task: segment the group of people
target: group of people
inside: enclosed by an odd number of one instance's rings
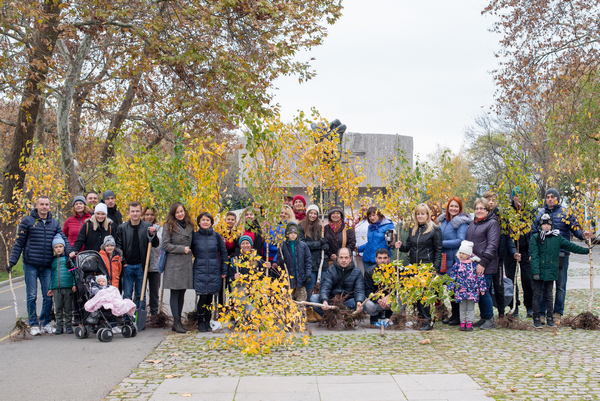
[[[327,222],[321,219],[318,205],[308,205],[303,195],[285,197],[278,222],[267,227],[259,223],[260,208],[248,207],[239,216],[229,211],[225,217],[227,229],[221,234],[214,230],[214,217],[208,212],[201,213],[194,223],[184,204],[176,202],[171,206],[163,225],[158,224],[157,210],[134,201],[129,203],[126,223],[116,206],[116,196],[111,190],[103,192],[101,202],[96,192],[74,198],[70,217],[61,225],[51,215],[49,198],[38,197],[34,210],[19,225],[16,241],[6,268],[10,271],[22,254],[27,296],[28,319],[32,336],[42,333],[72,333],[72,294],[75,290],[70,274],[74,268],[70,259],[83,250],[98,250],[106,265],[108,285],[118,288],[124,296],[139,305],[144,269],[148,266],[149,315],[159,313],[159,287],[170,290],[170,308],[174,321],[172,330],[182,333],[186,331],[181,321],[186,290],[193,289],[197,295],[198,331],[210,331],[211,305],[215,296],[222,303],[223,291],[230,282],[253,270],[278,277],[285,272],[289,279],[293,299],[320,305],[306,310],[309,322],[319,321],[335,296],[341,295],[348,308],[367,311],[374,325],[388,324],[391,313],[391,294],[381,294],[373,276],[378,266],[388,264],[392,258],[413,264],[432,264],[438,274],[448,274],[452,279],[450,288],[453,292],[452,315],[443,322],[466,331],[494,328],[494,303],[500,318],[504,317],[506,306],[504,300],[503,277],[515,279],[516,264],[520,263],[524,305],[536,328],[545,323],[553,327],[555,317],[564,313],[569,252],[587,253],[588,249],[570,243],[571,235],[583,240],[593,237],[593,232],[582,232],[571,215],[561,206],[559,192],[550,188],[546,193],[544,210],[537,214],[530,232],[513,241],[510,235],[501,233],[495,195],[489,192],[474,202],[474,219],[464,212],[462,200],[457,197],[450,198],[444,212],[436,217],[426,203],[415,206],[411,224],[390,221],[376,206],[368,207],[359,222],[349,221],[341,207],[332,207],[326,214]],[[430,307],[417,303],[416,308],[422,321],[421,330],[432,330]],[[43,303],[39,319],[36,309],[38,279],[42,289]],[[49,324],[53,298],[57,315],[57,328]],[[518,210],[522,208],[518,192],[513,192],[511,206]],[[480,321],[474,321],[474,304],[479,303]],[[517,304],[512,315],[520,314]],[[319,292],[313,291],[318,281],[320,286]],[[556,281],[556,301],[552,296]]]

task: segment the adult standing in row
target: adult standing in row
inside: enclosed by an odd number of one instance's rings
[[[587,240],[593,236],[593,231],[582,231],[577,223],[574,215],[560,205],[560,194],[557,189],[551,188],[546,191],[545,196],[545,200],[544,211],[540,212],[533,224],[531,234],[539,233],[540,229],[540,222],[541,218],[544,214],[548,214],[552,220],[552,228],[557,229],[564,238],[571,241],[571,234],[580,240]],[[560,268],[558,278],[556,285],[556,294],[554,304],[555,320],[560,321],[560,317],[564,314],[564,306],[566,294],[566,286],[568,274],[569,260],[570,251],[561,248],[559,263]],[[542,297],[540,305],[540,313],[543,317],[546,312],[545,298]]]
[[[492,276],[491,287],[489,288],[491,296],[493,290],[494,295],[491,302],[495,302],[500,320],[504,317],[505,312],[504,281],[504,260],[507,255],[509,249],[508,245],[511,240],[509,233],[502,233],[502,229],[499,242],[497,254],[498,258],[498,268]],[[502,217],[499,209],[497,205],[497,196],[494,192],[488,191],[483,196],[489,203],[490,212],[495,215],[498,224],[502,227]]]
[[[409,256],[409,262],[412,264],[424,264],[431,263],[437,272],[440,273],[443,252],[441,228],[433,223],[430,208],[423,203],[416,206],[414,210],[413,220],[415,223],[404,245],[400,241],[396,243],[396,248],[403,252],[408,252]],[[422,331],[432,330],[430,308],[423,305],[419,302],[417,304],[418,314],[420,318],[425,320],[420,329]]]
[[[69,256],[73,259],[81,250],[91,250],[99,252],[106,236],[116,236],[117,228],[116,224],[111,219],[107,217],[107,208],[105,204],[99,203],[95,208],[94,215],[89,218],[80,229],[76,240],[73,245],[72,251]]]
[[[337,258],[337,253],[340,248],[347,248],[353,250],[356,248],[356,241],[354,229],[346,225],[344,213],[342,208],[335,206],[329,210],[327,217],[329,222],[324,229],[329,248],[326,252],[329,260],[329,266],[333,265]]]
[[[97,192],[92,190],[93,191],[89,191],[86,195],[86,203],[90,209],[90,210],[94,210],[96,206],[99,202],[99,197]]]
[[[16,240],[6,267],[7,272],[12,272],[12,267],[16,265],[23,252],[23,269],[25,278],[28,319],[31,335],[38,335],[42,333],[53,333],[54,329],[50,323],[50,314],[52,306],[52,299],[48,294],[51,278],[51,265],[54,259],[52,242],[57,234],[64,239],[66,252],[70,253],[71,247],[57,220],[53,218],[50,209],[50,199],[46,196],[41,196],[37,199],[35,207],[28,216],[24,217],[18,227]],[[41,313],[38,320],[36,303],[37,299],[37,285],[39,279],[43,300]]]
[[[264,259],[268,262],[277,263],[278,242],[285,240],[285,233],[288,222],[296,222],[292,208],[286,204],[284,204],[280,213],[280,223],[275,227],[269,227],[269,241],[265,241],[263,248],[265,257]]]
[[[128,207],[129,221],[120,225],[117,229],[116,242],[117,246],[123,253],[122,257],[123,287],[123,297],[129,299],[133,299],[138,307],[141,295],[141,290],[147,255],[147,249],[150,242],[150,237],[152,237],[151,246],[158,247],[160,242],[156,235],[156,229],[149,223],[141,219],[142,208],[140,203],[136,201],[131,201]],[[135,299],[132,297],[135,289]]]
[[[143,219],[156,229],[156,236],[159,241],[159,246],[151,248],[150,260],[148,264],[147,285],[147,292],[149,301],[150,315],[153,316],[159,313],[159,294],[161,279],[161,274],[158,270],[158,261],[160,256],[162,240],[162,234],[163,228],[158,224],[156,208],[147,206],[143,209],[142,213]]]
[[[63,232],[68,239],[71,246],[73,246],[78,236],[80,229],[91,216],[89,208],[87,207],[85,198],[82,196],[76,196],[73,201],[71,212],[72,216],[66,219],[63,226]]]
[[[489,290],[492,282],[492,276],[498,271],[498,249],[500,238],[500,227],[495,215],[491,210],[489,202],[484,197],[476,200],[474,205],[475,219],[470,224],[467,231],[465,239],[473,243],[473,253],[481,259],[477,269],[477,275],[484,274],[487,290],[479,299],[479,306],[481,318],[478,322],[474,323],[472,327],[479,327],[482,329],[490,329],[494,328],[493,305]]]
[[[306,206],[306,202],[305,198],[301,195],[296,195],[293,199],[293,210],[297,221],[300,222],[306,217],[306,212],[305,208]]]
[[[307,244],[310,251],[312,261],[310,281],[308,285],[306,285],[306,291],[309,295],[316,283],[320,265],[323,273],[328,266],[328,263],[326,262],[324,253],[329,247],[327,240],[323,235],[323,228],[318,218],[319,212],[318,206],[314,205],[310,205],[307,209],[307,216],[300,224],[300,231],[299,236],[301,241]]]
[[[211,305],[214,297],[218,295],[222,288],[222,282],[227,276],[227,251],[223,239],[219,233],[215,232],[213,228],[214,222],[213,216],[207,212],[202,212],[197,219],[197,223],[199,227],[198,231],[193,233],[192,248],[192,252],[194,257],[193,272],[193,283],[196,294],[198,298],[197,310],[198,316],[198,331],[203,332],[211,330],[210,324],[211,314]]]
[[[251,237],[253,244],[253,248],[256,249],[259,256],[263,256],[263,248],[262,229],[256,217],[256,213],[261,211],[253,206],[248,206],[242,213],[239,221],[237,224],[236,232],[239,233],[240,237],[245,235]],[[236,243],[239,247],[239,241],[235,240]]]
[[[390,220],[386,218],[376,206],[370,206],[366,213],[369,224],[367,238],[367,242],[356,249],[359,252],[364,253],[362,255],[364,272],[376,264],[376,252],[380,249],[390,250],[385,238],[385,233],[389,230],[394,230],[394,225]]]
[[[116,196],[112,190],[108,190],[103,193],[103,202],[107,207],[107,214],[110,219],[115,222],[116,225],[119,226],[123,223],[122,215],[118,208],[116,204]]]
[[[174,321],[172,329],[178,333],[185,333],[186,331],[182,324],[181,319],[183,309],[186,290],[194,288],[194,283],[192,255],[191,250],[194,228],[193,222],[188,212],[182,203],[176,202],[170,207],[162,233],[162,246],[167,255],[164,271],[163,283],[163,287],[170,290],[170,305],[171,311]]]
[[[468,227],[471,222],[470,216],[464,213],[462,201],[457,197],[452,197],[448,202],[445,213],[441,214],[438,218],[442,235],[442,244],[443,252],[446,256],[446,269],[450,268],[459,261],[457,254],[462,242],[465,238]],[[453,300],[451,301],[452,313],[448,319],[441,321],[445,324],[454,325],[460,325],[460,316],[459,303]]]

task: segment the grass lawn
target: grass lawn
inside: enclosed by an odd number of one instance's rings
[[[13,265],[12,273],[12,277],[15,278],[21,276],[23,276],[23,268],[22,261],[20,258],[18,262],[14,267]],[[3,281],[8,280],[8,273],[3,266],[0,269],[0,282]]]

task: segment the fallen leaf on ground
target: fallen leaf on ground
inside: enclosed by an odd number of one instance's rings
[[[179,354],[177,353],[173,353],[168,356],[179,356]]]
[[[182,397],[192,397],[192,393],[184,393],[183,392]]]
[[[294,351],[296,352],[293,352],[289,355],[292,356],[299,356],[301,355],[300,352]]]
[[[509,389],[513,392],[519,391],[518,390],[518,389],[513,387],[512,387]]]
[[[537,373],[533,375],[533,376],[537,378],[544,377],[545,377],[545,374],[541,373]]]
[[[147,360],[146,362],[152,363],[155,364],[161,363],[161,361],[159,360]]]
[[[431,340],[429,339],[426,339],[419,341],[419,344],[425,345],[426,344],[431,344]]]
[[[164,376],[166,377],[165,378],[169,379],[181,376],[177,374],[169,374]]]

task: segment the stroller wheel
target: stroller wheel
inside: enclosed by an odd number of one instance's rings
[[[114,335],[112,331],[112,329],[106,329],[106,328],[101,330],[101,341],[106,342],[108,342],[112,341]]]
[[[131,327],[132,331],[131,337],[133,337],[137,336],[138,332],[137,326],[135,324],[131,326],[128,327]]]
[[[102,336],[102,332],[103,333],[105,329],[104,328],[100,328],[96,333],[96,336],[99,341],[103,342]]]
[[[83,326],[82,325],[83,333],[83,337],[81,338],[88,338],[90,333],[90,329],[87,328],[89,327]]]
[[[84,327],[80,326],[76,326],[74,330],[74,335],[75,333],[76,338],[81,339],[85,338],[84,335]]]
[[[122,335],[124,338],[128,338],[132,336],[132,334],[133,330],[132,330],[131,326],[126,325],[122,327]]]

